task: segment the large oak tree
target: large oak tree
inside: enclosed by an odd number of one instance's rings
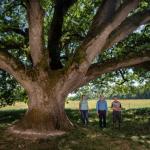
[[[75,6],[81,0],[55,0],[51,1],[37,0],[21,0],[17,2],[7,0],[2,6],[8,6],[7,3],[10,4],[9,9],[5,9],[6,13],[17,6],[25,8],[28,24],[25,29],[20,26],[15,26],[7,22],[11,22],[11,18],[5,16],[3,20],[5,24],[1,28],[3,36],[10,35],[14,38],[13,43],[6,36],[7,40],[0,39],[0,68],[11,74],[23,86],[27,93],[29,99],[28,104],[28,109],[24,117],[20,121],[16,123],[14,127],[16,130],[25,131],[32,130],[30,131],[41,132],[59,130],[67,130],[73,127],[64,110],[65,99],[69,93],[77,89],[92,80],[106,73],[114,71],[122,68],[126,68],[136,66],[145,67],[150,61],[150,46],[144,46],[145,42],[141,42],[141,46],[136,53],[132,48],[121,55],[111,55],[113,56],[102,60],[95,58],[103,56],[105,52],[114,51],[114,46],[127,37],[141,25],[147,25],[150,21],[150,10],[147,8],[143,9],[139,9],[140,1],[136,0],[99,0],[95,1],[96,5],[88,6],[94,16],[92,21],[85,25],[90,25],[83,34],[79,27],[75,31],[73,26],[67,28],[65,24],[72,22],[78,27],[78,22],[74,21],[69,10]],[[24,51],[20,53],[19,57],[16,56],[15,50]],[[15,21],[20,22],[25,18],[19,19],[19,16]],[[21,36],[23,40],[18,42],[16,39]],[[72,39],[76,40],[76,46],[73,45]],[[50,2],[53,7],[47,8],[49,6],[47,2]],[[83,9],[87,3],[78,9]],[[50,12],[53,17],[47,17]],[[44,19],[49,19],[45,25]],[[26,54],[25,61],[22,56]],[[79,19],[84,19],[84,14]],[[48,27],[47,32],[46,31],[45,27]]]

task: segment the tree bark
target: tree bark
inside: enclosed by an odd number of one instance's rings
[[[49,84],[47,84],[47,80],[43,80],[42,83],[32,83],[31,87],[28,90],[28,98],[29,96],[28,108],[27,112],[26,112],[24,117],[14,125],[14,129],[16,130],[25,131],[29,131],[27,130],[43,133],[43,132],[59,130],[65,131],[69,130],[73,128],[73,124],[71,122],[68,118],[66,114],[64,109],[65,101],[65,97],[66,96],[62,95],[62,91],[59,89],[57,85],[49,87]]]

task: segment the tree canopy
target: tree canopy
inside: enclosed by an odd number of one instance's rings
[[[45,48],[49,48],[50,52],[49,54],[51,58],[51,68],[55,70],[62,68],[66,66],[70,63],[70,58],[76,54],[75,51],[83,41],[87,35],[93,18],[96,13],[100,4],[104,5],[101,0],[90,1],[90,0],[80,0],[63,1],[66,3],[64,5],[62,1],[56,1],[54,6],[54,1],[49,1],[41,0],[40,3],[42,5],[44,13],[44,21],[43,19],[44,30]],[[139,5],[128,17],[117,29],[110,34],[108,42],[105,45],[103,49],[107,49],[93,60],[93,63],[103,63],[110,59],[124,59],[130,52],[130,57],[131,57],[138,53],[140,55],[145,53],[149,53],[150,43],[150,33],[149,16],[150,2],[147,0],[141,0]],[[21,1],[6,0],[2,0],[0,10],[0,20],[1,24],[0,29],[0,49],[7,52],[12,55],[19,60],[28,68],[32,65],[32,60],[29,47],[29,25],[27,19],[27,11],[28,5],[27,1],[19,0]],[[17,98],[13,96],[19,85],[6,73],[2,71],[0,72],[1,78],[1,99],[6,99],[12,100]],[[98,92],[100,88],[109,89],[110,85],[107,83],[112,82],[117,82],[115,76],[117,76],[117,71],[104,76],[92,82],[92,87],[97,88],[98,90],[93,90]],[[121,71],[120,69],[119,74],[122,76],[121,83],[125,81],[124,76],[126,76],[127,80],[138,80],[140,79],[134,76],[134,78],[126,75],[128,71]],[[143,74],[149,70],[149,61],[145,64],[139,65],[133,68],[134,72],[138,70],[142,67],[146,69]],[[126,36],[131,29],[135,32],[131,32],[129,37],[119,43],[116,41],[120,41],[121,36]],[[127,92],[125,86],[117,84],[113,89],[117,91],[116,88],[120,89],[125,88],[124,90]],[[113,3],[117,3],[116,6],[112,6],[116,9],[124,2],[118,1],[118,4],[115,0]],[[115,11],[109,6],[110,13],[107,19],[111,18],[111,11]],[[120,34],[120,39],[116,39],[115,36]],[[22,97],[24,94],[21,89]],[[144,71],[140,69],[140,73]],[[128,88],[131,84],[127,85]],[[137,29],[135,28],[141,26]],[[113,45],[112,49],[110,47]],[[149,74],[147,79],[148,81]],[[101,26],[101,30],[103,29]]]

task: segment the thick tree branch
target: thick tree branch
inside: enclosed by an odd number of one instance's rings
[[[148,63],[149,65],[150,59],[150,52],[146,52],[148,53],[142,53],[141,55],[137,55],[131,56],[129,55],[121,59],[114,59],[114,58],[106,62],[99,64],[101,63],[92,64],[88,70],[86,74],[87,75],[80,74],[80,75],[77,79],[72,81],[71,79],[72,79],[71,77],[76,74],[76,72],[72,73],[72,76],[67,78],[67,79],[70,78],[69,80],[71,80],[68,82],[72,82],[74,83],[73,86],[66,85],[64,89],[68,90],[68,91],[72,92],[82,86],[86,84],[92,80],[93,80],[99,77],[103,74],[118,70],[124,68],[136,67],[140,67],[141,65],[139,64],[142,64],[142,68],[143,66],[143,62],[145,67],[146,66],[145,63]]]
[[[69,87],[69,89],[67,85],[65,88],[66,89],[70,90],[71,93],[73,91],[84,85],[92,80],[96,79],[96,78],[101,76],[103,74],[118,70],[124,68],[134,67],[138,67],[142,66],[140,65],[141,63],[143,67],[143,63],[148,63],[149,65],[150,59],[150,52],[145,53],[143,52],[142,54],[138,55],[131,56],[129,55],[121,59],[114,59],[114,58],[106,62],[99,64],[100,63],[92,64],[90,67],[87,72],[85,76],[80,74],[82,76],[74,81],[74,86]],[[73,76],[75,73],[75,72],[71,75]]]
[[[150,61],[145,62],[140,64],[138,64],[133,67],[138,68],[142,68],[146,70],[146,71],[150,71]]]
[[[29,27],[29,43],[31,54],[32,59],[33,63],[34,66],[38,65],[41,61],[46,60],[46,58],[44,58],[45,53],[44,53],[43,32],[43,11],[38,0],[26,0],[27,8],[28,17]]]
[[[50,64],[52,69],[58,69],[62,68],[62,65],[60,61],[60,41],[62,34],[63,19],[65,14],[66,14],[69,8],[70,7],[77,1],[75,0],[55,0],[55,6],[54,13],[51,25],[49,30],[48,41],[48,45],[49,53],[51,60]]]
[[[27,88],[28,84],[27,86],[27,82],[24,81],[28,81],[30,80],[28,75],[26,73],[24,66],[18,61],[8,53],[6,51],[0,50],[0,69],[1,69],[7,72],[13,76],[14,76],[14,78],[26,88]]]
[[[112,47],[112,45],[122,40],[135,30],[135,29],[141,25],[145,24],[150,22],[150,10],[146,10],[142,12],[139,12],[127,18],[116,30],[112,32],[107,40],[107,41],[104,47],[103,48],[104,51],[107,47],[108,48]]]
[[[88,32],[91,34],[88,34],[85,40],[77,51],[75,55],[74,60],[77,60],[79,56],[82,58],[79,63],[78,65],[81,72],[86,72],[88,68],[93,60],[102,50],[105,44],[110,33],[116,29],[126,18],[130,12],[138,6],[138,0],[128,0],[123,4],[122,4],[120,8],[115,12],[115,14],[111,20],[103,24],[102,24],[98,29],[96,24],[93,24],[96,30],[90,31]],[[98,18],[99,20],[99,17],[96,17],[96,19]],[[93,21],[96,22],[96,20]],[[91,28],[92,30],[92,27]]]
[[[142,54],[131,56],[129,55],[121,59],[115,60],[117,59],[112,59],[106,62],[99,64],[98,63],[96,64],[91,65],[89,69],[88,69],[86,81],[87,82],[96,78],[101,75],[105,73],[111,72],[122,68],[126,68],[135,66],[139,64],[141,64],[145,62],[145,63],[149,61],[150,61],[150,52],[142,52]]]
[[[92,25],[90,30],[92,31],[95,30],[95,29],[100,27],[102,23],[109,21],[111,21],[109,20],[113,18],[112,17],[115,13],[115,12],[118,8],[119,4],[120,6],[121,0],[103,0],[103,1],[97,12],[97,13],[94,18],[93,21]]]

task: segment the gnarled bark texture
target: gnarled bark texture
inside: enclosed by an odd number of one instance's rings
[[[20,121],[15,124],[14,129],[25,130],[31,130],[37,132],[43,132],[55,130],[60,130],[65,131],[71,129],[72,129],[73,125],[67,116],[64,109],[65,101],[67,94],[63,87],[64,83],[61,78],[58,79],[54,77],[53,76],[51,80],[47,75],[47,72],[42,72],[42,75],[40,75],[40,72],[36,78],[36,81],[27,81],[25,82],[29,82],[28,85],[27,92],[29,100],[28,105],[28,109],[24,116]]]

